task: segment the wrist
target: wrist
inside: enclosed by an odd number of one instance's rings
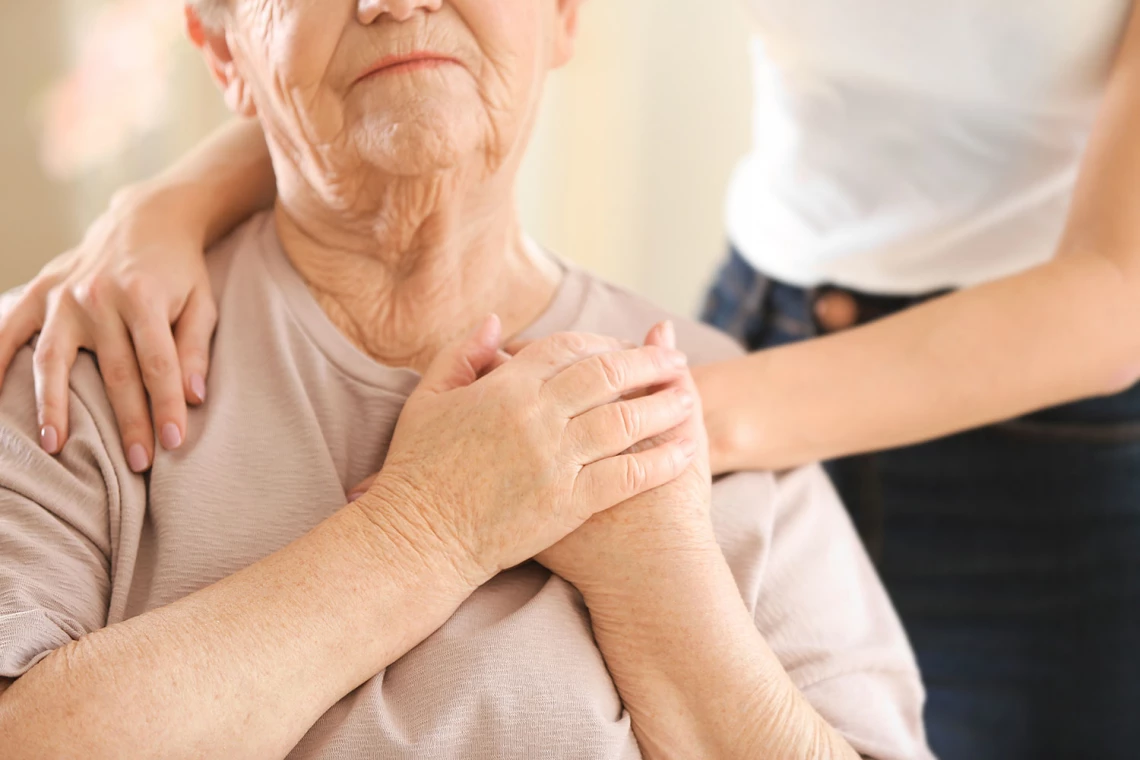
[[[574,578],[567,578],[581,593],[588,607],[602,614],[620,617],[642,614],[643,608],[668,599],[680,588],[703,589],[718,575],[725,561],[712,529],[711,522],[706,517],[702,520],[688,520],[642,527],[628,535],[617,534],[596,551],[592,561],[578,571]]]
[[[715,475],[754,468],[754,460],[759,459],[760,436],[747,409],[743,407],[742,401],[751,397],[762,387],[759,383],[752,383],[750,393],[740,399],[735,391],[738,380],[739,369],[737,362],[752,361],[754,357],[745,357],[737,360],[694,368],[693,374],[701,396],[708,439],[711,470]]]
[[[121,218],[144,221],[161,218],[163,227],[176,230],[179,238],[203,249],[207,243],[207,230],[217,210],[211,205],[210,194],[204,192],[201,186],[175,183],[161,176],[123,187],[113,195],[110,206],[112,213]]]
[[[796,418],[794,425],[788,424],[789,402],[796,400],[772,390],[776,387],[771,379],[773,364],[786,355],[786,349],[779,348],[760,351],[727,361],[694,369],[694,375],[701,395],[709,441],[711,469],[714,475],[751,470],[767,471],[788,469],[824,459],[827,451],[804,436],[805,420]]]
[[[443,585],[468,595],[492,577],[438,516],[438,510],[432,508],[431,497],[400,478],[382,472],[367,493],[351,505],[365,520],[370,543],[384,553],[393,552],[407,557],[406,564],[420,568]]]

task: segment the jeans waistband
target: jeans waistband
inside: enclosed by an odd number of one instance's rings
[[[734,247],[731,252],[726,273],[729,279],[735,281],[740,290],[741,301],[751,301],[757,309],[766,303],[791,317],[813,325],[815,334],[826,334],[868,323],[952,292],[946,290],[911,296],[888,295],[869,293],[832,284],[806,288],[782,282],[758,272]],[[821,319],[821,304],[852,311],[851,318],[843,321],[842,327],[837,328]]]

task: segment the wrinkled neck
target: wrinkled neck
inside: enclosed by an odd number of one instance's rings
[[[282,193],[275,212],[278,230],[285,252],[332,323],[361,350],[382,364],[424,371],[443,346],[474,328],[491,312],[502,317],[506,337],[522,331],[546,309],[561,277],[561,268],[553,260],[532,250],[522,232],[510,192],[487,188],[481,193],[457,193],[445,178],[424,181],[397,180],[374,202],[339,209]]]

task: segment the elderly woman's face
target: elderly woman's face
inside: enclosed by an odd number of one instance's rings
[[[258,112],[271,138],[307,174],[316,172],[333,181],[349,181],[363,164],[393,175],[412,176],[447,169],[474,157],[492,172],[523,148],[546,72],[570,56],[579,0],[230,0],[228,12],[219,15],[224,29],[206,31],[203,49],[224,86],[231,107],[248,114]]]

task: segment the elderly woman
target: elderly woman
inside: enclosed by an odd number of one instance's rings
[[[674,328],[659,311],[552,258],[523,236],[510,198],[546,73],[570,58],[580,0],[210,1],[189,8],[190,31],[234,110],[262,122],[278,177],[278,206],[229,235],[209,259],[218,319],[208,403],[192,411],[186,432],[171,428],[147,478],[136,473],[147,453],[123,446],[114,421],[136,368],[129,357],[80,358],[73,374],[68,442],[54,459],[39,444],[30,348],[18,354],[0,399],[0,729],[4,757],[779,758],[926,758],[921,721],[922,689],[905,637],[828,483],[817,469],[710,479],[700,405],[677,344],[702,362],[734,355],[729,340],[686,321]],[[498,349],[510,338],[523,347],[510,356]],[[85,297],[98,310],[102,293],[95,287]],[[362,494],[352,486],[379,469]]]

